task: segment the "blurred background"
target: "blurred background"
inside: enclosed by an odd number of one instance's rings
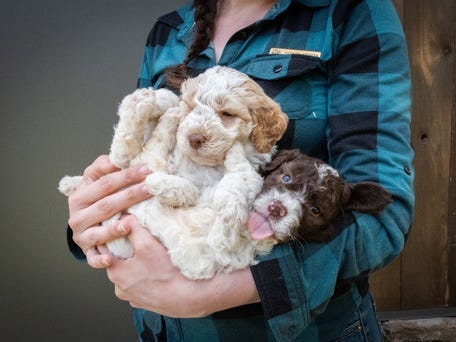
[[[116,108],[123,96],[135,89],[138,72],[147,35],[157,17],[185,4],[184,0],[151,1],[85,0],[72,1],[44,0],[1,0],[0,5],[0,109],[1,116],[0,135],[1,173],[0,181],[1,239],[1,300],[0,341],[137,341],[130,305],[117,299],[104,271],[94,270],[73,258],[67,249],[66,242],[67,205],[66,198],[57,192],[57,183],[64,174],[78,174],[100,154],[108,152],[116,117]]]

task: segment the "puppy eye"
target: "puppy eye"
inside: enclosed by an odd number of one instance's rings
[[[316,216],[318,216],[320,213],[320,209],[317,207],[311,206],[310,209],[311,213]]]
[[[229,118],[230,117],[234,117],[234,115],[228,112],[225,112],[225,111],[221,113],[221,116]]]
[[[282,180],[284,183],[288,183],[291,182],[292,179],[290,175],[286,174],[285,174],[283,175],[282,176]]]

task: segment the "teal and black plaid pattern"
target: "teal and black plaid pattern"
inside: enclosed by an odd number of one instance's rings
[[[289,127],[278,147],[285,148],[297,147],[303,152],[326,160],[349,181],[377,181],[392,193],[394,201],[379,217],[355,212],[349,213],[337,222],[339,235],[328,244],[310,244],[301,241],[277,246],[271,254],[259,258],[261,262],[251,268],[262,301],[261,305],[242,307],[201,319],[172,319],[141,310],[135,312],[139,333],[144,341],[165,338],[174,341],[184,334],[187,340],[211,341],[222,340],[265,340],[290,341],[330,340],[337,337],[341,330],[352,323],[357,309],[367,291],[368,274],[393,260],[402,251],[413,216],[413,152],[410,145],[411,89],[406,45],[400,22],[390,0],[280,0],[263,19],[235,34],[228,43],[218,64],[211,45],[188,65],[190,74],[197,74],[217,64],[233,67],[251,76],[279,103],[290,119]],[[149,35],[138,82],[139,87],[163,87],[163,70],[170,65],[181,63],[192,40],[193,31],[193,7],[189,5],[159,19]]]

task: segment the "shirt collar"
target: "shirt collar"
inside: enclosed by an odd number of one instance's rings
[[[293,1],[301,3],[304,5],[310,7],[322,7],[327,6],[330,4],[331,0],[295,0]]]
[[[185,12],[184,17],[184,23],[178,33],[177,38],[183,41],[186,46],[188,47],[191,45],[193,37],[193,32],[192,32],[194,24],[194,8],[192,7],[187,11]]]
[[[330,5],[331,0],[279,0],[271,9],[263,20],[272,19],[289,7],[291,2],[297,2],[302,4],[308,7],[322,7]],[[177,37],[183,41],[187,45],[185,46],[190,46],[193,38],[193,34],[192,30],[194,23],[193,15],[195,11],[191,5],[191,9],[186,11],[184,18],[184,23],[179,32]]]
[[[280,6],[279,7],[283,9],[288,7],[291,2],[295,2],[300,3],[308,7],[322,7],[327,6],[330,4],[331,0],[280,0],[276,3]]]

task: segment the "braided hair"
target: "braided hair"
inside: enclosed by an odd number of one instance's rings
[[[188,77],[186,69],[188,63],[202,52],[209,44],[213,36],[215,19],[217,12],[217,6],[218,0],[193,0],[195,10],[194,15],[194,21],[195,33],[193,41],[187,52],[187,54],[184,60],[181,64],[169,67],[166,71],[166,85],[172,89],[178,89],[183,81]]]

